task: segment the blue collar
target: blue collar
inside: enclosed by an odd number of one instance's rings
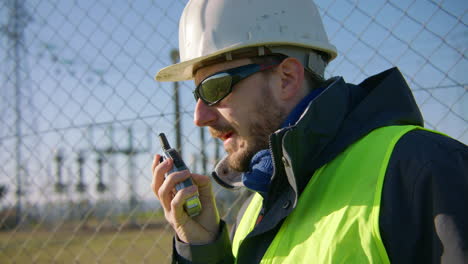
[[[291,112],[283,123],[282,122],[281,128],[283,128],[288,127],[293,125],[298,121],[300,117],[304,112],[307,107],[310,103],[313,100],[325,90],[325,88],[320,88],[312,91],[305,97],[301,100]]]
[[[259,192],[264,198],[268,190],[272,174],[273,174],[273,165],[270,149],[264,149],[255,154],[252,159],[249,167],[249,171],[242,173],[242,181],[245,186],[250,189]],[[320,88],[312,91],[298,103],[288,116],[281,126],[283,128],[294,125],[300,118],[312,100],[313,100],[325,90],[325,88]]]

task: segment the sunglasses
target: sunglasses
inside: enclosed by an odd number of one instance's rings
[[[232,92],[234,85],[235,85],[242,80],[258,72],[264,71],[272,68],[275,66],[280,64],[282,62],[277,62],[269,64],[250,64],[234,68],[216,73],[206,78],[202,81],[200,83],[193,92],[196,102],[200,98],[206,105],[211,106],[215,105],[222,100]]]

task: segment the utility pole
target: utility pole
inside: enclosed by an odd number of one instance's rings
[[[118,174],[119,176],[119,171],[117,170],[115,156],[111,155],[111,156],[106,157],[106,163],[108,164],[109,172],[108,170],[109,175],[113,175],[113,177],[117,177]],[[111,124],[106,128],[108,139],[108,141],[110,146],[115,146],[116,142],[115,144],[114,128],[113,124]],[[108,189],[112,190],[111,192],[107,192],[108,194],[113,196],[114,200],[116,197],[117,193],[115,192],[116,188],[115,181],[113,180],[109,180],[111,181],[108,181],[107,185],[104,186],[106,190]],[[99,188],[98,186],[98,190],[99,192]]]
[[[138,150],[134,148],[133,143],[133,131],[131,127],[128,127],[128,148],[125,152],[128,158],[128,167],[129,187],[130,195],[129,202],[129,206],[130,210],[132,210],[136,207],[137,203],[137,199],[135,189],[135,165],[134,156],[137,154]]]
[[[63,152],[61,149],[57,149],[55,153],[55,157],[54,158],[56,165],[56,178],[57,180],[54,187],[55,187],[55,192],[62,194],[66,191],[66,186],[63,180],[63,173],[62,175],[63,170],[64,156]]]
[[[64,217],[62,220],[64,220],[66,215],[65,213],[64,194],[67,188],[66,184],[64,183],[63,176],[63,167],[65,158],[62,149],[57,149],[55,152],[54,160],[56,165],[56,171],[55,169],[56,178],[56,182],[54,186],[55,192],[60,195],[59,196],[60,202],[58,205],[58,216],[60,217]]]
[[[215,145],[214,158],[214,165],[215,165],[219,162],[220,158],[220,150],[219,152],[220,146],[220,141],[218,139],[214,138]]]
[[[85,193],[87,189],[87,186],[85,182],[84,175],[85,153],[83,150],[79,150],[76,160],[78,167],[78,182],[75,187],[77,192],[79,193],[78,208],[78,216],[80,221],[84,221],[84,224],[86,227],[87,223],[87,216],[86,218],[87,213]],[[100,173],[102,169],[98,166],[98,174]],[[98,159],[98,164],[99,162],[99,157]]]
[[[87,187],[84,181],[84,177],[83,168],[85,162],[85,158],[84,151],[79,151],[78,154],[78,156],[76,160],[78,165],[78,182],[76,186],[76,191],[82,195],[85,191],[86,192]]]
[[[207,157],[205,149],[206,149],[205,138],[205,131],[204,127],[200,127],[200,141],[201,145],[200,147],[201,153],[202,173],[205,175],[207,175]]]
[[[173,92],[175,112],[175,124],[174,122],[175,128],[174,126],[176,133],[176,148],[179,153],[183,157],[182,151],[181,140],[181,124],[180,109],[179,88],[179,84],[178,82],[174,82],[174,88]],[[177,49],[175,49],[171,51],[171,57],[172,61],[175,65],[179,60],[179,53]]]
[[[21,136],[22,136],[22,124],[21,99],[22,95],[21,91],[22,81],[22,75],[25,75],[21,68],[23,61],[23,54],[25,53],[25,49],[24,31],[30,19],[29,15],[26,11],[23,5],[23,1],[17,0],[11,0],[6,2],[6,5],[9,9],[9,19],[7,25],[1,25],[1,32],[7,37],[8,41],[11,45],[8,49],[8,56],[13,62],[13,73],[7,78],[13,80],[15,92],[15,120],[16,148],[15,152],[16,172],[16,195],[17,199],[16,204],[16,225],[20,224],[22,213],[22,206],[21,197],[23,193],[22,186],[22,172],[24,169],[22,163],[22,156],[21,149],[23,144]]]

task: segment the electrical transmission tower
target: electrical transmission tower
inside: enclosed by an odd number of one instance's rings
[[[10,116],[14,116],[14,122],[12,119],[12,133],[7,133],[14,136],[16,141],[15,146],[16,196],[16,223],[20,224],[22,213],[22,208],[21,197],[23,193],[22,185],[24,169],[21,150],[23,145],[22,132],[23,112],[27,104],[22,101],[28,96],[25,90],[29,79],[29,72],[25,58],[27,52],[24,34],[26,28],[31,19],[31,17],[24,6],[23,1],[17,0],[6,0],[5,5],[8,10],[8,19],[6,24],[1,25],[0,32],[6,39],[7,46],[5,50],[6,54],[5,88],[2,88],[2,96],[5,100],[7,104],[3,104],[6,109],[2,109],[2,119],[6,119]],[[9,99],[13,96],[14,100]],[[15,113],[8,113],[11,111]]]

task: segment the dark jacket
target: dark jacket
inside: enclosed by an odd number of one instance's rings
[[[423,125],[423,120],[412,94],[400,72],[394,68],[367,79],[359,85],[348,84],[341,78],[333,78],[325,91],[308,106],[305,113],[295,125],[279,130],[270,136],[270,145],[275,166],[271,185],[263,206],[264,218],[245,239],[239,249],[238,263],[259,263],[285,218],[292,212],[300,195],[316,170],[333,159],[346,148],[376,128],[392,125]],[[385,177],[379,218],[381,236],[389,257],[392,263],[468,263],[468,148],[464,144],[445,136],[421,130],[416,130],[408,133],[401,138],[394,148]],[[207,245],[190,245],[179,242],[175,239],[173,261],[177,263],[233,263],[233,258],[226,225],[222,221],[219,238],[214,243]],[[285,164],[291,165],[292,173],[285,173]],[[288,149],[288,157],[283,155],[283,149]]]

